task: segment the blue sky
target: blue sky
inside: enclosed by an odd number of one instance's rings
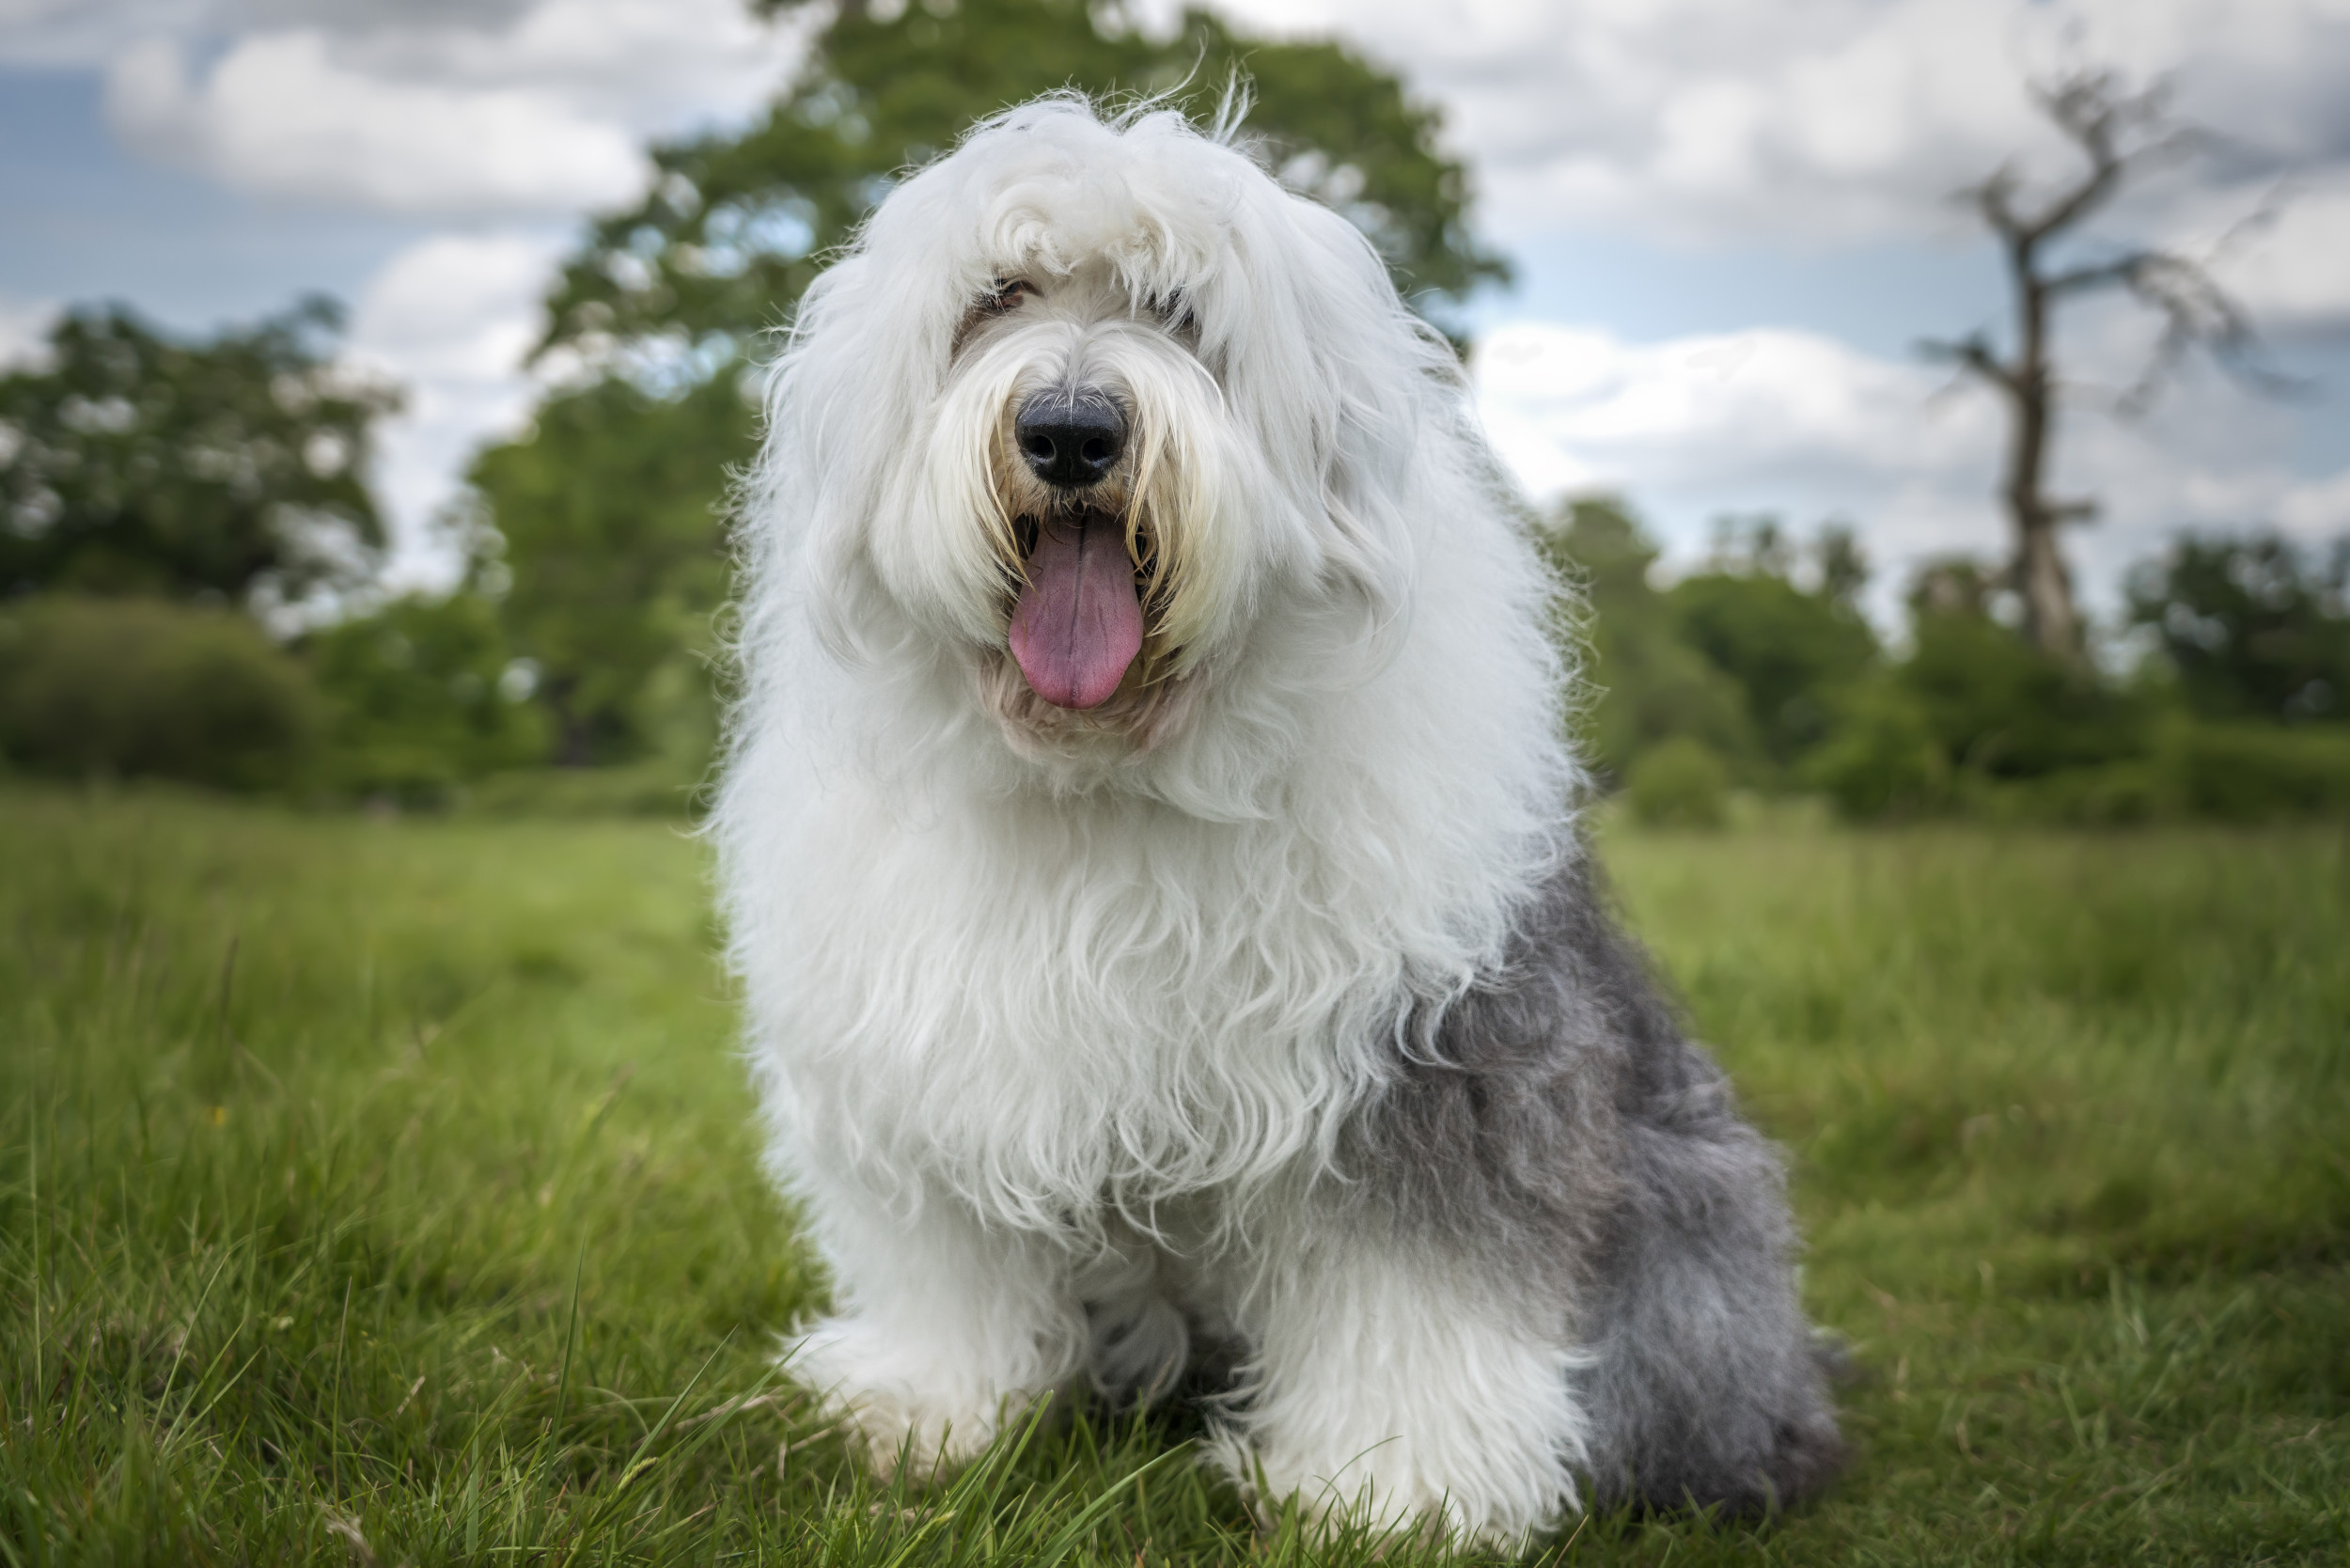
[[[2180,525],[2268,520],[2312,540],[2350,530],[2350,10],[2341,0],[1823,0],[1794,8],[1748,0],[1591,0],[1579,6],[1481,0],[1444,11],[1404,0],[1252,0],[1227,8],[1246,27],[1347,37],[1445,111],[1450,143],[1476,170],[1481,227],[1517,264],[1519,285],[1474,306],[1480,397],[1496,445],[1537,497],[1597,487],[1628,493],[1682,561],[1694,557],[1718,511],[1778,510],[1801,526],[1835,514],[1858,524],[1888,588],[1923,555],[2002,546],[1989,494],[1999,432],[1990,401],[1918,359],[1915,339],[1997,322],[2002,301],[1994,258],[1943,195],[2009,157],[2043,176],[2063,165],[2020,87],[2027,75],[2088,59],[2175,83],[2181,111],[2234,137],[2221,154],[2170,171],[2110,216],[2107,236],[2201,247],[2265,202],[2282,214],[2219,260],[2285,363],[2320,378],[2320,400],[2281,406],[2193,370],[2145,421],[2113,419],[2094,388],[2125,383],[2147,345],[2143,321],[2104,305],[2067,323],[2067,356],[2089,385],[2066,415],[2063,476],[2107,501],[2106,520],[2074,541],[2092,598]],[[789,73],[795,39],[751,24],[730,0],[424,0],[396,8],[346,0],[0,0],[0,353],[24,352],[63,303],[118,297],[186,329],[252,317],[318,289],[352,304],[352,355],[411,387],[409,410],[388,437],[377,482],[412,540],[477,447],[525,419],[534,387],[518,370],[547,278],[584,215],[641,190],[645,138],[743,118]],[[429,579],[431,557],[412,549],[402,570]]]
[[[321,290],[354,300],[388,256],[433,232],[431,221],[252,197],[128,151],[104,122],[102,76],[90,69],[0,69],[0,199],[10,215],[0,246],[0,293],[19,304],[121,297],[164,321],[194,330],[275,310],[302,290]]]

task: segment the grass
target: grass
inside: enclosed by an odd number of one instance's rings
[[[1190,1463],[1191,1418],[1077,1415],[1003,1442],[981,1466],[932,1494],[875,1488],[769,1364],[775,1335],[822,1292],[759,1172],[694,844],[660,822],[301,817],[165,795],[95,796],[0,793],[0,1564],[220,1562],[1362,1563],[1380,1544],[1255,1534],[1236,1499]],[[1761,1529],[1604,1516],[1543,1548],[1554,1560],[1618,1562],[2314,1562],[2350,1560],[2350,845],[2340,829],[2003,836],[1952,827],[1855,836],[1787,822],[1715,836],[1612,833],[1606,850],[1622,898],[1766,1127],[1791,1149],[1814,1312],[1851,1339],[1862,1376],[1843,1393],[1856,1466],[1827,1499]]]

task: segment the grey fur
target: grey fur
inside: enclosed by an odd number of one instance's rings
[[[1577,1390],[1592,1422],[1588,1481],[1596,1502],[1758,1512],[1817,1493],[1840,1468],[1843,1453],[1813,1337],[1797,1302],[1792,1259],[1796,1244],[1777,1154],[1738,1115],[1725,1076],[1679,1028],[1638,949],[1612,925],[1587,855],[1565,862],[1524,917],[1505,969],[1446,1006],[1419,1009],[1399,1033],[1393,1084],[1350,1132],[1345,1188],[1333,1199],[1358,1217],[1455,1248],[1482,1276],[1551,1295],[1595,1359]]]
[[[1638,947],[1615,927],[1587,854],[1565,859],[1521,917],[1503,967],[1456,997],[1413,1008],[1397,1027],[1387,1086],[1344,1131],[1336,1177],[1314,1193],[1323,1221],[1431,1253],[1472,1289],[1513,1295],[1528,1322],[1552,1316],[1593,1358],[1574,1390],[1590,1422],[1586,1480],[1591,1503],[1758,1513],[1817,1494],[1843,1463],[1823,1356],[1795,1298],[1794,1234],[1778,1155],[1739,1116],[1724,1074],[1681,1030]],[[1096,1384],[1114,1400],[1147,1402],[1177,1383],[1214,1404],[1246,1396],[1230,1381],[1252,1352],[1234,1326],[1170,1307],[1140,1246],[1134,1278],[1105,1279],[1090,1297]]]

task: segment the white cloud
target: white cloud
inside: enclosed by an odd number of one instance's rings
[[[763,24],[738,0],[0,0],[0,60],[103,68],[109,121],[140,152],[268,198],[469,221],[475,228],[431,237],[388,258],[360,294],[348,352],[353,363],[404,385],[407,406],[384,427],[373,480],[395,527],[395,579],[430,582],[449,564],[434,556],[429,521],[450,497],[472,453],[519,426],[541,387],[521,364],[541,327],[540,303],[567,238],[560,220],[635,200],[650,173],[646,140],[743,120],[770,99],[799,58],[812,18]]]
[[[2350,531],[2350,469],[2327,477],[2295,482],[2285,488],[2273,506],[2275,520],[2286,531],[2311,541],[2335,539]]]
[[[1507,240],[1582,227],[1677,243],[1818,245],[1955,231],[1946,194],[2013,156],[2053,171],[2063,150],[2028,100],[2023,81],[2070,59],[2113,64],[2138,82],[2172,75],[2182,114],[2240,138],[2244,146],[2183,176],[2181,189],[2244,177],[2264,159],[2315,167],[2350,158],[2350,8],[2333,0],[1825,0],[1796,6],[1737,0],[1479,0],[1435,8],[1416,0],[1245,0],[1234,8],[1259,24],[1293,32],[1346,34],[1447,107],[1452,142],[1475,161],[1489,225]]]
[[[1996,527],[1986,494],[1998,435],[1994,412],[1981,398],[1941,395],[1942,380],[1918,367],[1875,359],[1817,334],[1769,328],[1629,344],[1600,329],[1527,322],[1500,328],[1480,343],[1474,363],[1480,406],[1496,448],[1531,494],[1541,496],[1591,490],[1622,491],[1652,513],[1669,544],[1684,556],[1700,543],[1716,512],[1751,510],[1763,495],[1804,524],[1839,512],[1867,523],[1871,539],[1904,556],[1966,547]]]
[[[665,133],[717,120],[734,120],[767,102],[800,54],[807,18],[798,18],[778,27],[757,23],[742,0],[534,0],[509,7],[517,13],[509,25],[494,30],[475,26],[381,27],[383,10],[362,8],[358,14],[376,19],[379,29],[361,35],[353,46],[355,58],[369,66],[485,86],[524,84],[560,93],[575,104],[641,133]]]
[[[0,65],[47,70],[86,69],[102,66],[120,49],[125,39],[156,32],[189,29],[201,24],[213,8],[204,0],[0,0]]]
[[[235,26],[225,10],[210,20],[226,30],[227,46],[204,70],[190,71],[191,48],[213,36],[194,24],[146,32],[114,49],[106,68],[108,118],[126,141],[150,157],[193,167],[239,189],[275,197],[429,214],[568,212],[628,203],[641,193],[650,169],[641,147],[646,137],[741,117],[768,98],[798,53],[798,30],[759,25],[735,0],[536,0],[534,4],[466,8],[283,5],[261,7],[269,24]],[[125,6],[123,26],[149,15],[144,7]]]
[[[1480,409],[1498,453],[1535,496],[1601,490],[1625,493],[1653,521],[1673,557],[1687,562],[1706,540],[1713,516],[1766,505],[1801,528],[1836,514],[1858,524],[1880,569],[1880,596],[1895,593],[1919,558],[1957,551],[1998,559],[2007,551],[2006,525],[1991,496],[2004,427],[1991,396],[1923,367],[1874,358],[1817,334],[1764,329],[1630,344],[1600,329],[1525,321],[1497,329],[1479,345],[1474,363]],[[2066,409],[2055,492],[2101,498],[2101,521],[2068,534],[2068,545],[2092,601],[2108,602],[2122,569],[2185,526],[2274,523],[2311,539],[2350,528],[2350,470],[2317,478],[2293,472],[2266,411],[2216,376],[2189,374],[2144,422],[2118,420],[2084,397]]]
[[[57,315],[57,308],[53,303],[22,301],[0,295],[0,372],[39,360],[44,352],[47,335]]]
[[[386,80],[352,71],[332,58],[322,36],[290,32],[251,39],[235,46],[200,84],[190,81],[178,45],[150,39],[119,56],[108,73],[107,108],[115,127],[132,145],[160,160],[187,163],[252,193],[415,212],[486,211],[563,211],[619,205],[639,195],[650,166],[625,129],[584,117],[552,94],[523,88],[463,89],[431,82]]]
[[[2275,218],[2231,248],[2215,269],[2260,320],[2273,323],[2308,324],[2350,321],[2350,167],[2326,180],[2297,190],[2289,187],[2281,196]]]
[[[407,404],[383,427],[373,483],[394,525],[396,543],[392,577],[401,584],[442,580],[452,564],[435,555],[429,522],[453,495],[471,455],[485,442],[509,434],[523,424],[542,386],[522,365],[543,327],[542,298],[562,248],[559,236],[510,231],[478,235],[444,234],[398,253],[369,282],[355,310],[347,353],[355,366],[402,384]]]

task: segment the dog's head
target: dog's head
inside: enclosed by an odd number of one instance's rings
[[[813,608],[829,646],[851,658],[941,665],[1025,755],[1131,754],[1166,744],[1250,660],[1267,658],[1269,619],[1323,628],[1316,658],[1343,664],[1340,636],[1365,640],[1398,616],[1411,575],[1402,521],[1411,478],[1449,429],[1456,377],[1449,351],[1405,312],[1371,245],[1339,215],[1290,194],[1229,142],[1165,110],[1106,119],[1075,97],[1058,97],[1002,115],[891,192],[853,249],[812,288],[776,380],[767,476],[774,505],[794,521]],[[1344,676],[1326,668],[1287,672],[1298,682]]]

